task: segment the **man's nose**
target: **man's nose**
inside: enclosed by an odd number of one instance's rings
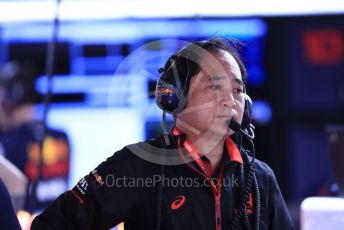
[[[234,93],[230,90],[227,90],[223,92],[221,96],[221,104],[226,107],[231,108],[235,107],[236,105],[235,100],[233,94]]]

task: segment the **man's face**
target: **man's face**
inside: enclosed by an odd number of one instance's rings
[[[177,127],[197,135],[202,135],[206,133],[223,136],[228,136],[234,133],[232,130],[228,129],[228,123],[232,118],[240,124],[242,120],[244,107],[245,106],[243,89],[244,87],[239,66],[231,54],[222,50],[220,53],[211,53],[204,51],[200,57],[199,64],[201,68],[200,72],[191,78],[189,89],[188,101],[184,110],[177,117]]]

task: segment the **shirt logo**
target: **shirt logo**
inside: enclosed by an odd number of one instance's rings
[[[88,186],[88,182],[84,176],[76,185],[71,191],[72,195],[74,195],[79,201],[82,205],[84,202],[84,200],[83,199],[87,192]]]
[[[102,177],[98,175],[97,170],[93,170],[92,173],[98,183],[102,186],[104,183]]]
[[[172,201],[171,208],[173,210],[175,210],[180,208],[184,203],[186,198],[185,197],[185,196],[180,195],[180,197],[179,195],[173,203]]]
[[[247,208],[246,213],[249,214],[253,214],[253,207],[252,192],[249,197],[249,201],[247,203]]]
[[[78,183],[76,186],[76,187],[80,192],[81,194],[85,195],[85,194],[87,190],[88,184],[85,178],[82,178]]]
[[[250,215],[253,214],[254,208],[253,204],[252,193],[251,193],[249,197],[249,199],[247,203],[246,204],[246,214]],[[234,213],[235,215],[239,214],[239,209],[237,208],[234,209]]]

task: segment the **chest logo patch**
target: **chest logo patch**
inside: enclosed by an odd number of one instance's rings
[[[180,195],[180,196],[177,197],[175,201],[173,201],[171,205],[171,209],[174,210],[179,209],[184,203],[186,199],[185,196]]]

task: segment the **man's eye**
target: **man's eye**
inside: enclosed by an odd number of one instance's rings
[[[236,88],[238,89],[233,89],[233,92],[238,94],[243,93],[243,90],[240,88]]]
[[[214,85],[210,86],[210,87],[215,90],[219,90],[223,88],[222,87],[221,85]]]

